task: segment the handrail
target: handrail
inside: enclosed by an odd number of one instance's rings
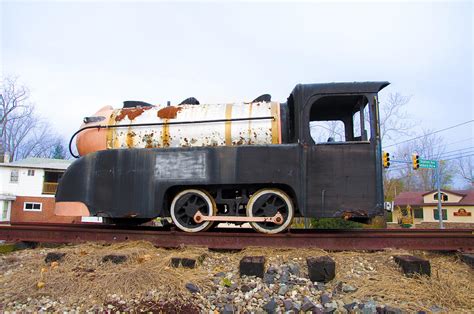
[[[68,146],[70,154],[75,158],[79,158],[81,156],[73,154],[71,146],[73,139],[81,132],[88,129],[104,129],[130,127],[156,126],[163,125],[168,125],[191,124],[213,123],[222,122],[244,121],[261,120],[275,120],[275,117],[271,116],[267,116],[265,117],[254,117],[244,118],[222,119],[208,120],[186,121],[167,122],[147,123],[134,124],[112,125],[104,125],[88,126],[80,129],[73,134],[69,142],[69,146]]]

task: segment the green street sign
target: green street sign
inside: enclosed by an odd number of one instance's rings
[[[433,160],[421,159],[419,159],[419,164],[420,168],[430,168],[432,169],[437,168],[437,161]]]

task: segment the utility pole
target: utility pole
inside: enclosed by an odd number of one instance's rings
[[[436,170],[437,187],[438,203],[437,207],[438,209],[439,219],[439,223],[440,229],[444,229],[442,210],[441,201],[441,190],[440,192],[441,187],[441,183],[440,175],[441,177],[440,165],[440,161],[436,161],[436,168],[433,170]]]

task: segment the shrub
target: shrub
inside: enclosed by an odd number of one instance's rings
[[[317,229],[356,229],[363,228],[364,224],[352,221],[345,220],[341,218],[322,218],[318,219],[311,219],[311,227]]]

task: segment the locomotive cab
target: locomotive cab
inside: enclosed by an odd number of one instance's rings
[[[375,109],[377,105],[375,96],[360,93],[352,95],[328,95],[320,97],[309,104],[305,110],[307,119],[303,123],[303,141],[308,144],[307,159],[307,171],[316,175],[307,177],[308,195],[308,211],[315,207],[322,217],[340,217],[364,222],[373,216],[373,212],[381,212],[383,204],[382,183],[382,169],[379,161],[380,141],[377,125],[377,118]]]

